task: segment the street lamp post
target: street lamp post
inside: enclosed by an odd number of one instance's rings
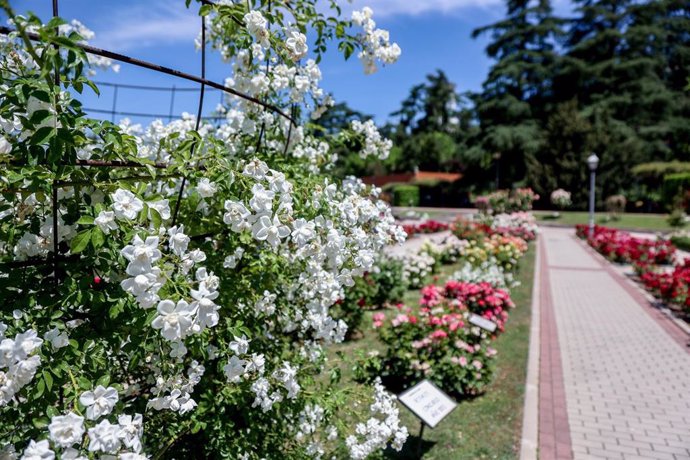
[[[589,230],[588,232],[589,238],[592,238],[594,234],[594,221],[595,199],[595,192],[596,170],[598,166],[599,160],[598,156],[593,153],[587,159],[587,163],[590,170],[590,185],[589,208]]]

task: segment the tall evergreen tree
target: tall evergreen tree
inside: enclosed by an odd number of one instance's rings
[[[481,130],[473,150],[469,155],[488,164],[492,159],[500,162],[500,174],[504,179],[504,185],[521,180],[526,172],[525,156],[535,152],[541,147],[540,123],[545,117],[546,103],[551,95],[551,79],[558,56],[555,47],[555,40],[561,33],[559,20],[553,16],[549,0],[507,0],[507,19],[473,31],[473,37],[490,32],[492,40],[486,50],[488,56],[497,60],[483,85],[483,91],[474,97]]]
[[[385,132],[395,141],[397,148],[388,164],[393,171],[411,171],[416,167],[424,170],[437,171],[459,170],[459,153],[474,130],[472,112],[465,107],[466,97],[457,93],[455,86],[443,71],[438,70],[433,74],[427,75],[426,82],[413,87],[408,97],[403,101],[400,109],[391,115],[399,120],[398,126],[388,126]]]

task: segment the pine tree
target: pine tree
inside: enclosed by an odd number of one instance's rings
[[[549,0],[507,0],[507,19],[473,31],[473,37],[490,32],[492,41],[486,49],[488,56],[497,60],[483,85],[483,91],[474,97],[481,130],[477,143],[469,154],[487,164],[494,159],[500,162],[499,176],[504,177],[504,185],[521,180],[526,173],[525,156],[534,154],[542,147],[540,124],[545,117],[545,112],[551,93],[553,68],[558,58],[555,48],[555,39],[561,34],[560,20],[554,17]]]

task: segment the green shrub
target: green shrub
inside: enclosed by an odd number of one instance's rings
[[[664,176],[663,185],[663,197],[666,204],[670,206],[679,195],[684,196],[689,189],[690,191],[690,173],[678,173],[674,174],[671,174]]]
[[[625,212],[627,202],[626,198],[622,195],[614,195],[607,197],[605,203],[607,212],[609,213],[609,217],[614,220],[618,220],[621,214]]]
[[[667,219],[669,226],[674,227],[683,227],[686,222],[686,215],[683,209],[679,208],[674,208],[669,215]]]
[[[377,270],[372,271],[370,275],[377,285],[377,291],[373,298],[373,306],[382,307],[388,304],[396,304],[402,301],[407,289],[403,275],[403,263],[399,260],[383,256],[377,264]]]
[[[671,243],[679,249],[686,251],[690,251],[690,236],[684,235],[677,235],[670,238]]]
[[[690,173],[690,162],[670,161],[672,162],[653,162],[638,164],[631,169],[632,173],[642,179],[660,180],[662,178],[667,175],[679,173]]]
[[[415,185],[397,185],[393,190],[393,206],[418,206],[420,201],[420,194],[419,187]]]

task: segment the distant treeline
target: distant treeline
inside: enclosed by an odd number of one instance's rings
[[[367,170],[356,156],[341,152],[340,174],[364,174],[420,170],[465,172],[462,187],[474,193],[498,187],[530,186],[545,198],[558,187],[571,191],[576,208],[586,204],[587,174],[585,159],[593,151],[600,156],[599,179],[602,199],[612,194],[625,194],[629,203],[642,202],[645,208],[660,199],[660,178],[633,174],[634,166],[649,162],[690,161],[690,5],[687,1],[573,0],[575,7],[573,17],[555,17],[549,0],[507,0],[505,19],[474,31],[473,36],[487,34],[491,40],[485,51],[495,61],[479,93],[461,93],[440,69],[428,76],[426,82],[413,87],[390,123],[381,128],[396,144],[388,161]],[[337,130],[359,113],[340,103],[319,122],[328,130]]]

